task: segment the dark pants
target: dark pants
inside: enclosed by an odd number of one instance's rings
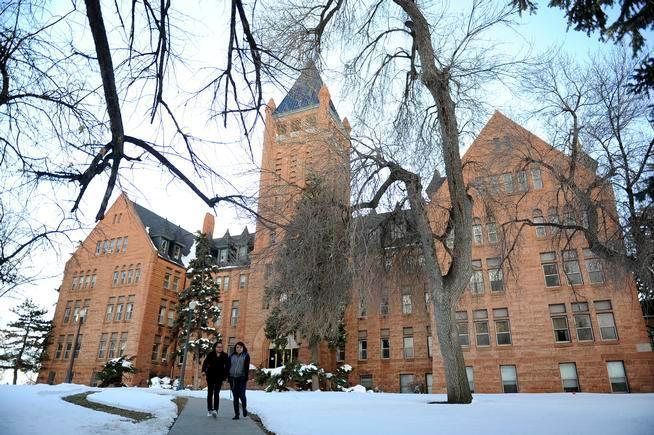
[[[234,412],[237,417],[239,414],[239,408],[238,404],[240,399],[243,410],[247,408],[247,402],[245,393],[246,389],[247,380],[245,376],[239,377],[230,377],[230,383],[231,389],[233,396],[233,400]]]
[[[208,379],[207,382],[207,407],[208,411],[214,410],[218,411],[219,407],[219,395],[221,388],[222,384],[222,380],[218,380]]]

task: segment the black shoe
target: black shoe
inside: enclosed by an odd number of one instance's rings
[[[235,415],[232,419],[233,420],[239,420],[239,415]]]
[[[243,408],[243,416],[246,417],[248,416],[248,412],[246,408]]]

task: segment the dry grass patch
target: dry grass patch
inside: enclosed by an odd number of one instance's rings
[[[152,414],[143,412],[128,410],[121,408],[106,405],[90,401],[89,401],[87,397],[95,392],[91,391],[64,397],[62,399],[70,403],[97,411],[104,412],[117,415],[131,419],[136,423],[138,423],[155,417]],[[179,409],[179,403],[178,405],[178,411]]]

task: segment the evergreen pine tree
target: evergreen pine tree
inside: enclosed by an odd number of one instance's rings
[[[6,328],[2,330],[4,341],[0,356],[0,362],[2,369],[13,369],[13,384],[16,384],[19,371],[26,372],[39,370],[41,364],[47,357],[45,350],[47,346],[52,328],[52,322],[43,318],[47,314],[47,310],[37,305],[30,299],[26,299],[23,303],[9,310],[19,317],[8,324]]]
[[[183,347],[188,335],[189,341],[189,352],[193,355],[196,383],[198,377],[197,372],[201,359],[209,353],[214,342],[218,341],[221,337],[220,333],[214,326],[220,314],[219,304],[220,300],[220,289],[213,276],[218,270],[215,259],[211,254],[211,239],[207,234],[198,233],[196,237],[196,257],[191,261],[187,270],[187,276],[190,280],[190,286],[180,293],[176,327],[179,346],[178,353],[183,352]],[[192,314],[190,331],[187,330],[191,301],[196,301],[197,305]]]

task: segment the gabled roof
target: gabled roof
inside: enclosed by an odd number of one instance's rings
[[[280,104],[273,113],[276,115],[280,115],[312,107],[315,107],[319,105],[318,93],[324,84],[320,76],[320,74],[314,62],[309,62],[302,71],[300,75],[288,92]],[[340,121],[340,118],[331,100],[330,101],[330,109],[335,117]]]
[[[212,244],[214,248],[225,248],[231,246],[238,246],[253,245],[254,241],[254,233],[250,234],[246,226],[243,232],[239,235],[231,236],[228,229],[223,237],[213,239]]]
[[[155,245],[158,246],[158,238],[164,238],[182,247],[182,256],[187,256],[190,252],[192,246],[196,237],[192,233],[173,223],[144,207],[132,201],[132,204],[141,221],[148,231],[150,237]],[[165,254],[160,253],[163,257],[175,262],[179,262],[170,258]]]

